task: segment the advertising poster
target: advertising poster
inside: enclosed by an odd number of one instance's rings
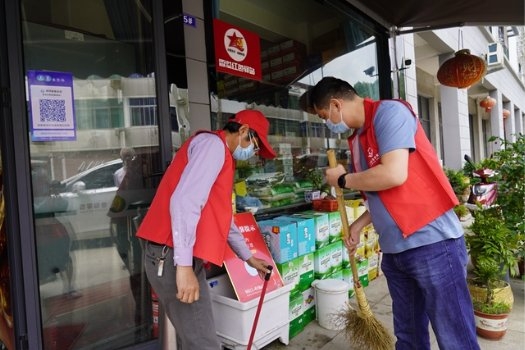
[[[251,267],[245,262],[238,258],[232,250],[228,247],[225,257],[224,263],[237,297],[240,302],[245,302],[259,297],[261,293],[264,281],[258,274],[257,270]],[[283,286],[283,282],[275,264],[260,232],[256,221],[251,213],[241,213],[234,216],[234,221],[241,231],[249,248],[254,256],[268,261],[273,267],[267,287],[266,294]]]
[[[73,81],[72,74],[64,72],[38,71],[27,71],[29,106],[31,141],[72,141],[76,140],[76,134],[74,108]]]
[[[262,77],[260,53],[260,40],[257,34],[248,31],[234,26],[214,18],[213,24],[215,51],[215,62],[217,71],[241,77],[260,81]]]

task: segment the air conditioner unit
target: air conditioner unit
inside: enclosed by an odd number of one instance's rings
[[[503,48],[500,42],[494,42],[488,44],[488,50],[486,58],[487,68],[490,70],[500,69],[503,68],[504,58]]]

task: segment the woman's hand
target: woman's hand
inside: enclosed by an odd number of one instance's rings
[[[263,279],[265,275],[271,271],[268,267],[270,264],[266,261],[262,259],[256,258],[256,257],[252,255],[247,261],[248,265],[258,270],[259,276]]]

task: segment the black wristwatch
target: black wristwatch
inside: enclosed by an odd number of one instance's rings
[[[344,189],[346,188],[346,175],[349,173],[344,173],[339,177],[337,183],[339,188]]]

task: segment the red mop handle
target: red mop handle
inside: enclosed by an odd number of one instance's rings
[[[269,271],[269,272],[265,274],[264,281],[260,297],[255,316],[254,323],[253,323],[251,332],[248,344],[246,350],[251,350],[251,348],[253,341],[258,321],[261,309],[263,304],[266,291],[268,282],[270,278],[271,272],[273,268],[273,266],[269,265],[267,267]]]

